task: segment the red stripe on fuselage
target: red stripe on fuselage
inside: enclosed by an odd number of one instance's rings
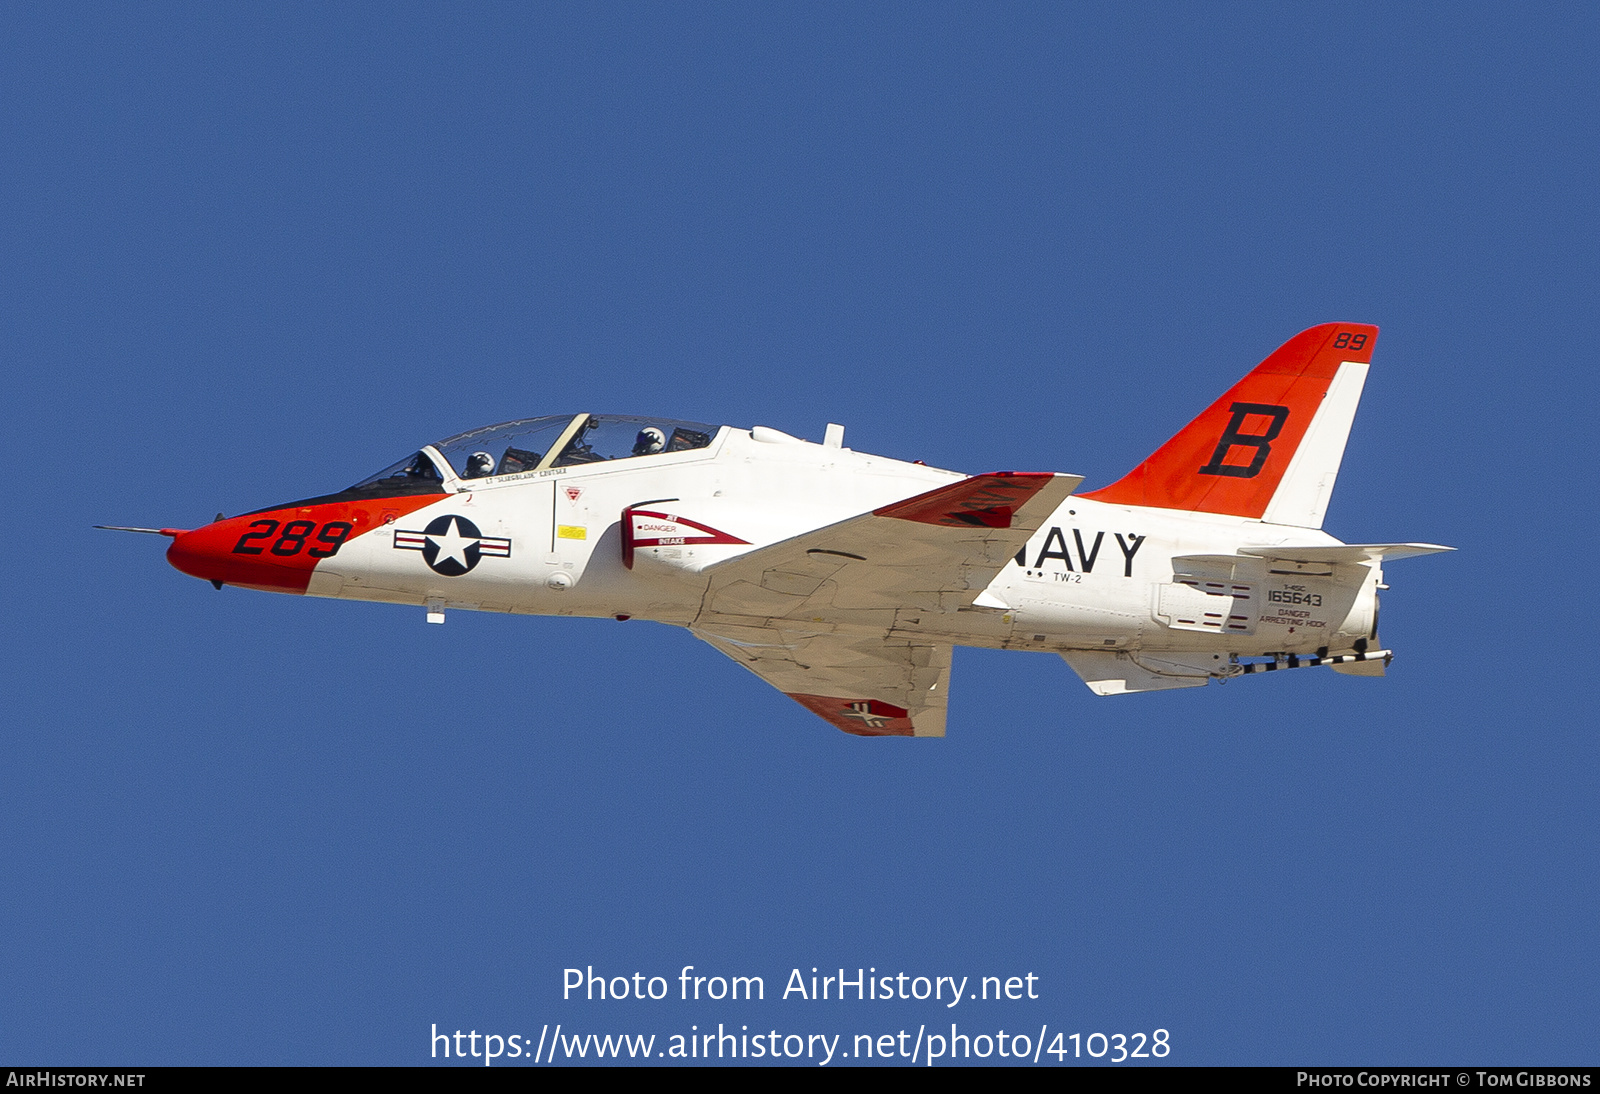
[[[303,594],[318,563],[335,556],[353,539],[450,496],[440,493],[292,506],[262,511],[220,521],[177,535],[167,552],[168,561],[179,571],[205,580],[272,591]],[[337,530],[325,531],[330,525],[350,524],[350,531],[338,545],[316,538],[322,534],[337,539]],[[313,527],[300,537],[304,524],[298,524],[286,535],[285,528],[296,522],[309,522]]]

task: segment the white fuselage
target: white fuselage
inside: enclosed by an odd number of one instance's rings
[[[962,479],[958,473],[799,440],[771,431],[722,428],[707,448],[473,480],[454,479],[436,500],[355,538],[317,564],[306,591],[309,595],[474,610],[547,615],[633,617],[686,626],[705,622],[703,606],[713,564]],[[892,632],[950,644],[998,648],[1226,651],[1231,654],[1304,653],[1343,647],[1373,631],[1379,570],[1376,564],[1305,565],[1238,556],[1240,548],[1340,543],[1321,531],[1198,512],[1115,505],[1070,496],[971,605],[952,611],[899,613]],[[641,551],[625,566],[623,511],[631,506],[681,516],[743,543],[659,543]],[[481,554],[466,573],[448,577],[425,563],[415,545],[426,526],[452,514],[476,530]],[[816,618],[814,628],[848,632],[849,620]],[[446,551],[468,525],[455,524]]]

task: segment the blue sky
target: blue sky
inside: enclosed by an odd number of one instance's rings
[[[0,1060],[34,1063],[419,1063],[432,1026],[537,1036],[541,1025],[663,1035],[724,1023],[851,1036],[957,1020],[964,1030],[1171,1031],[1174,1063],[1594,1063],[1600,1014],[1597,735],[1588,707],[1594,447],[1599,16],[1587,5],[869,5],[305,6],[53,5],[12,12],[0,51],[3,422],[15,462],[0,756]],[[356,482],[427,441],[492,421],[589,409],[781,428],[814,439],[840,421],[852,448],[969,471],[1053,469],[1111,482],[1298,329],[1336,319],[1383,327],[1327,528],[1348,541],[1433,540],[1461,551],[1391,566],[1382,635],[1399,659],[1382,682],[1303,671],[1177,694],[1096,700],[1056,658],[959,649],[945,741],[860,741],[836,732],[685,633],[654,625],[455,614],[440,628],[412,609],[214,590],[165,566],[159,541],[92,531],[92,524],[187,525]],[[808,1005],[773,998],[793,967],[963,976],[1037,974],[1040,998],[954,1013],[922,1003]],[[562,1002],[564,967],[673,976],[684,966],[767,978],[763,1004]]]

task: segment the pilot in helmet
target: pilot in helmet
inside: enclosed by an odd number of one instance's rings
[[[465,477],[470,478],[485,477],[493,474],[495,463],[493,456],[489,452],[479,451],[470,455],[467,461]]]
[[[662,430],[653,426],[642,429],[638,434],[632,452],[632,456],[655,454],[664,450],[666,442],[666,437]]]

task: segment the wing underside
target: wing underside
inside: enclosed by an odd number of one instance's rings
[[[696,626],[691,632],[790,697],[845,732],[863,736],[944,736],[952,646],[921,644],[879,637],[814,634],[776,627]]]
[[[975,476],[708,567],[709,582],[693,632],[838,728],[861,735],[943,736],[951,657],[951,644],[906,630],[912,619],[968,609],[1004,565],[1082,480],[1070,475],[999,473]]]

